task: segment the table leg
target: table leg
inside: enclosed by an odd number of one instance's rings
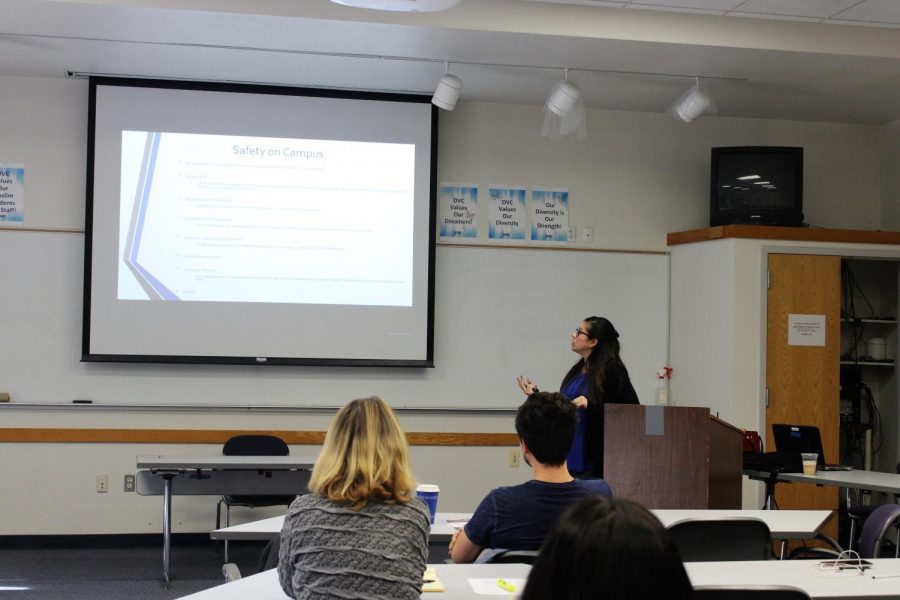
[[[172,481],[175,474],[163,474],[164,484],[164,511],[163,518],[164,536],[163,559],[163,585],[168,588],[170,584],[171,535],[171,512],[172,490]]]

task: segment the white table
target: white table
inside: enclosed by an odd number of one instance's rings
[[[167,586],[170,580],[171,538],[171,504],[173,495],[209,495],[236,494],[259,495],[284,495],[305,493],[314,460],[289,456],[227,456],[223,455],[201,456],[192,455],[180,456],[151,455],[137,457],[136,492],[141,495],[163,495],[163,529],[164,537],[163,560],[163,579]]]
[[[818,561],[795,560],[791,561],[750,561],[685,563],[686,571],[694,587],[726,585],[733,586],[786,585],[802,588],[814,599],[844,600],[867,598],[900,599],[900,559],[874,559],[874,567],[861,576],[847,571],[835,575],[817,570]],[[526,578],[530,569],[529,565],[503,564],[458,565],[440,564],[433,565],[446,590],[442,593],[422,593],[423,600],[479,600],[484,597],[474,595],[467,578]],[[250,598],[257,600],[284,600],[289,597],[281,591],[276,569],[268,571],[184,597],[193,600],[234,600]],[[898,578],[872,579],[872,575],[898,575]]]
[[[744,474],[751,479],[766,482],[766,506],[771,509],[774,499],[774,487],[777,482],[785,482],[808,483],[823,486],[831,486],[870,490],[896,494],[900,494],[900,474],[861,470],[843,471],[819,471],[813,475],[808,475],[801,473],[777,473],[773,479],[773,474],[763,471],[745,470]]]
[[[530,565],[514,564],[467,564],[463,565],[437,564],[433,566],[445,588],[444,592],[427,592],[422,594],[423,600],[479,600],[487,597],[474,595],[467,578],[502,578],[507,579],[526,578],[530,569]],[[286,600],[290,597],[281,590],[276,568],[183,597],[192,600],[245,600],[251,598],[255,600]],[[510,599],[516,596],[495,596]]]
[[[778,480],[796,482],[861,489],[865,489],[890,493],[900,493],[900,474],[860,470],[851,471],[821,471],[813,475],[806,475],[802,473],[782,473],[778,474]]]
[[[769,528],[773,539],[807,539],[814,538],[831,518],[833,514],[831,510],[782,510],[778,511],[760,510],[722,510],[708,509],[686,510],[655,509],[651,511],[667,528],[678,522],[691,519],[757,518],[765,522]]]
[[[211,539],[218,540],[273,540],[278,538],[283,527],[284,517],[283,515],[214,530],[210,534]],[[436,542],[442,542],[449,541],[456,529],[447,522],[467,520],[471,517],[471,513],[444,513],[438,512],[430,529],[429,541]]]
[[[691,519],[754,518],[762,519],[768,525],[774,539],[807,539],[815,537],[832,516],[832,511],[824,510],[789,510],[777,511],[755,510],[682,510],[656,509],[652,511],[666,528],[680,521]],[[277,538],[282,529],[284,517],[279,516],[211,531],[210,538],[218,540],[271,540]],[[447,524],[448,521],[468,520],[472,513],[445,513],[437,512],[435,522],[431,527],[430,541],[448,541],[456,529]]]
[[[709,562],[686,563],[685,567],[694,587],[725,585],[785,585],[801,588],[815,599],[848,600],[859,598],[887,598],[900,599],[900,559],[876,559],[870,561],[875,565],[860,576],[855,572],[845,571],[838,574],[822,572],[817,567],[819,561],[808,560]],[[872,575],[897,575],[897,578],[873,579]]]

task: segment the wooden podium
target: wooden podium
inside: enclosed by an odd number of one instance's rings
[[[742,448],[743,436],[742,431],[711,415],[707,407],[690,407],[606,404],[605,409],[604,454],[604,479],[609,482],[616,497],[628,497],[654,509],[741,509]]]

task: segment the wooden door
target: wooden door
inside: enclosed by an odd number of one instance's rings
[[[839,364],[840,342],[840,257],[800,255],[772,254],[767,261],[770,277],[767,298],[767,343],[766,386],[768,390],[768,403],[766,413],[766,450],[775,450],[771,427],[773,423],[816,425],[821,433],[825,456],[830,463],[839,462]],[[838,509],[838,488],[796,483],[782,484],[776,486],[776,500],[781,509]],[[789,315],[825,315],[825,346],[788,345]],[[836,518],[824,532],[836,538]]]

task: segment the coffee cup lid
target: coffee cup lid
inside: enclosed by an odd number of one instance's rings
[[[439,486],[435,484],[419,484],[416,489],[416,491],[427,492],[439,492]]]

